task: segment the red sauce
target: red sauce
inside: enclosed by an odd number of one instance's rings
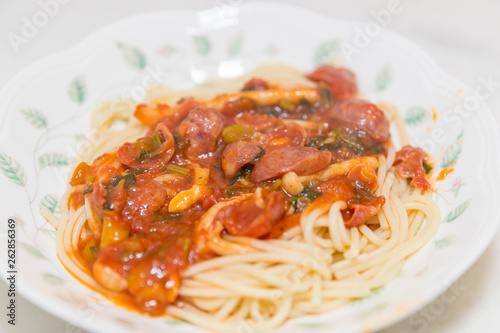
[[[426,172],[424,168],[423,164],[426,159],[426,153],[420,148],[416,148],[409,146],[404,146],[401,150],[397,152],[394,164],[397,172],[401,177],[411,179],[411,185],[420,188],[424,190],[429,190],[431,186],[426,176]]]
[[[440,181],[446,179],[450,174],[454,172],[454,168],[452,167],[447,167],[440,171],[440,172],[436,178],[436,181]]]
[[[229,101],[219,110],[205,106],[191,98],[183,99],[176,106],[159,105],[155,107],[138,105],[135,116],[151,128],[146,136],[118,147],[116,153],[102,155],[90,165],[83,163],[76,168],[69,184],[80,187],[71,194],[69,202],[75,209],[87,202],[93,214],[93,220],[88,220],[88,228],[92,234],[79,244],[82,257],[92,271],[104,266],[116,273],[116,284],[96,278],[98,282],[120,293],[124,299],[130,299],[136,309],[154,315],[162,315],[166,307],[176,301],[183,271],[190,265],[214,256],[210,250],[197,248],[197,240],[205,236],[204,229],[197,233],[197,224],[205,212],[216,203],[250,192],[250,197],[225,207],[216,214],[214,223],[220,223],[225,234],[259,238],[277,238],[300,223],[300,213],[310,204],[343,200],[349,205],[342,213],[348,227],[357,227],[379,211],[386,199],[374,193],[378,186],[374,170],[360,166],[341,176],[308,186],[302,193],[292,196],[280,187],[276,180],[288,172],[306,175],[322,171],[331,164],[355,157],[385,153],[390,141],[387,120],[378,106],[353,98],[357,91],[353,73],[343,69],[323,66],[308,77],[319,82],[318,87],[323,97],[318,101],[281,101],[276,105],[262,105],[246,98]],[[195,178],[195,163],[211,171],[201,199],[179,212],[171,212],[169,206],[176,195],[193,187],[200,180]],[[413,180],[418,187],[425,183],[417,164],[422,164],[421,158],[407,159],[398,152],[399,167],[410,163]],[[244,91],[269,89],[268,82],[254,77],[243,87]],[[316,129],[305,129],[287,119],[306,120],[319,123]],[[167,182],[160,177],[169,177]]]

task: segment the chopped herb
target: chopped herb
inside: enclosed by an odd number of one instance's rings
[[[236,191],[240,190],[242,188],[238,187],[234,187],[229,189],[225,191],[225,197],[233,197],[235,195]]]
[[[331,143],[326,143],[319,146],[318,149],[318,150],[322,151],[329,150],[335,150],[341,147],[341,142],[329,142]]]
[[[139,163],[141,163],[145,160],[150,159],[148,158],[154,157],[154,152],[152,151],[146,150],[142,150],[139,154],[136,159]]]
[[[167,249],[167,245],[163,245],[158,252],[157,255],[161,257],[165,255]]]
[[[219,139],[221,138],[217,139],[216,144],[216,148],[219,148],[223,141],[223,139]]]
[[[364,152],[366,148],[365,147],[365,146],[360,143],[356,142],[345,136],[342,136],[341,138],[342,140],[348,147],[357,152]]]
[[[88,188],[83,191],[83,195],[85,195],[93,192],[93,189],[92,188]]]
[[[279,106],[280,108],[290,112],[295,110],[295,104],[287,100],[281,100],[279,104]]]
[[[302,97],[299,98],[299,103],[302,105],[306,106],[310,106],[311,104],[306,98],[302,96]]]
[[[377,199],[377,197],[375,193],[367,186],[363,183],[359,181],[353,181],[354,189],[353,195],[357,202],[360,203],[368,201],[373,201]]]
[[[160,147],[162,143],[161,138],[159,134],[156,134],[150,137],[146,137],[137,139],[135,143],[134,142],[135,149],[140,150],[140,152],[136,158],[137,161],[141,163],[145,160],[154,157],[158,155],[157,151]]]
[[[191,183],[192,182],[194,178],[191,176],[189,177],[188,178],[188,183]]]
[[[95,176],[92,176],[92,175],[88,177],[86,183],[86,185],[89,185],[93,183],[95,179]]]
[[[255,86],[247,86],[245,87],[240,91],[245,92],[250,91],[254,91],[259,89],[259,87]]]
[[[226,143],[230,143],[242,140],[250,139],[253,135],[255,133],[255,129],[254,127],[250,127],[244,126],[237,124],[236,124],[226,127],[222,130],[222,134],[223,138]]]
[[[273,183],[271,187],[271,190],[275,191],[279,189],[280,188],[282,184],[282,180],[280,179],[276,179]]]
[[[174,219],[181,218],[182,216],[181,214],[177,213],[170,213],[164,214],[156,212],[153,212],[153,215],[161,221],[165,221]]]
[[[320,99],[321,105],[326,106],[324,107],[329,107],[333,105],[333,98],[332,93],[328,85],[325,81],[321,81],[319,84],[320,92]]]
[[[231,197],[235,196],[237,192],[243,193],[247,193],[251,192],[251,189],[249,188],[240,187],[236,186],[229,189],[225,192],[225,197]]]
[[[232,185],[239,181],[242,177],[243,178],[249,179],[251,173],[251,169],[252,170],[250,166],[247,165],[242,168],[230,179],[229,184]]]
[[[312,200],[314,200],[321,196],[322,194],[322,192],[316,191],[314,189],[307,187],[298,195],[301,196],[306,197]]]
[[[133,170],[127,174],[123,176],[117,176],[112,178],[111,183],[112,186],[117,186],[121,180],[124,180],[124,189],[128,189],[135,184],[135,176],[141,172],[138,170]]]
[[[152,142],[154,145],[156,149],[160,148],[162,144],[162,141],[160,135],[157,133],[151,137]]]
[[[186,140],[183,137],[176,133],[173,134],[175,144],[175,148],[176,150],[180,150],[184,148],[186,144]]]
[[[298,212],[297,207],[297,201],[299,197],[300,196],[292,196],[294,197],[287,198],[287,200],[294,209],[294,212]]]
[[[303,211],[306,207],[316,199],[322,195],[322,192],[316,191],[311,188],[307,187],[301,192],[301,193],[296,196],[291,197],[287,199],[287,200],[294,209],[295,212],[299,212]]]
[[[318,135],[320,136],[314,136],[308,137],[305,146],[308,147],[314,147],[318,145],[323,141],[327,139],[329,137],[322,135]]]
[[[90,249],[91,253],[95,253],[99,248],[96,246],[90,246],[89,251]]]
[[[288,115],[288,111],[280,106],[281,105],[258,105],[256,111],[260,114],[264,114],[272,117],[281,118],[286,118]]]
[[[309,102],[306,98],[302,97],[300,98],[299,99],[299,104],[294,111],[297,114],[296,119],[301,119],[306,120],[310,119],[310,116],[317,111],[321,103],[317,102],[313,103]]]
[[[382,144],[380,143],[376,143],[368,148],[369,151],[373,154],[380,154],[384,152],[384,148]],[[432,167],[431,168],[432,170]]]
[[[425,161],[423,161],[423,167],[425,171],[426,175],[427,175],[432,171],[433,167]]]
[[[103,209],[106,210],[113,210],[114,208],[114,204],[110,202],[109,203],[108,201],[103,204]]]
[[[340,130],[341,129],[337,129],[330,131],[328,134],[328,136],[333,138],[336,139],[341,137],[342,133]]]
[[[284,113],[282,108],[277,105],[273,107],[272,108],[270,111],[270,115],[278,118],[282,117]]]
[[[174,164],[168,164],[166,167],[166,171],[168,171],[170,173],[175,174],[181,176],[186,176],[190,173],[190,169]]]
[[[366,151],[368,149],[361,143],[357,142],[351,138],[347,136],[339,129],[336,129],[328,133],[328,136],[334,138],[338,144],[339,146],[335,148],[335,149],[339,148],[342,143],[346,144],[348,148],[358,153],[362,153]]]
[[[300,196],[295,196],[287,199],[290,204],[294,209],[295,212],[301,212],[313,201],[308,198]]]
[[[257,162],[260,158],[264,156],[265,152],[263,148],[260,146],[256,146],[259,148],[260,152],[254,157],[252,161],[255,162]]]
[[[220,164],[214,162],[213,165],[213,167],[216,169],[220,169],[218,170],[222,169]]]

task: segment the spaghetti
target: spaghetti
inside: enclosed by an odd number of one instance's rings
[[[68,270],[86,284],[112,298],[150,315],[168,314],[209,330],[230,331],[252,328],[265,331],[278,327],[291,318],[334,310],[386,284],[400,272],[406,259],[430,241],[439,226],[440,212],[429,191],[427,155],[420,149],[408,146],[408,137],[396,109],[389,106],[377,106],[359,98],[354,74],[342,68],[322,66],[306,77],[294,70],[276,66],[280,70],[261,70],[237,92],[207,98],[207,94],[188,93],[199,98],[183,98],[175,105],[171,99],[180,97],[178,93],[159,93],[148,103],[137,106],[133,117],[110,105],[93,115],[93,127],[108,132],[77,163],[62,205],[62,216],[58,224],[57,254]],[[397,124],[403,146],[397,153],[390,139],[389,125],[392,120]],[[123,130],[109,130],[116,121],[126,121]]]

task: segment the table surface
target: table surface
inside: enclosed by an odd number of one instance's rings
[[[500,43],[497,36],[500,31],[500,2],[494,0],[462,1],[444,0],[440,1],[424,0],[419,1],[399,0],[403,10],[391,20],[388,28],[400,33],[414,41],[430,54],[447,72],[472,87],[478,84],[478,78],[492,76],[494,81],[500,81]],[[6,36],[11,32],[19,33],[24,18],[29,18],[40,9],[40,3],[47,3],[55,0],[0,1],[0,88],[12,77],[31,62],[69,47],[96,30],[109,23],[131,15],[158,10],[179,9],[209,9],[221,3],[235,4],[244,0],[205,0],[183,1],[148,0],[135,1],[57,0],[62,3],[57,13],[37,35],[15,53]],[[462,333],[474,331],[494,331],[500,327],[500,285],[497,278],[500,274],[500,234],[497,234],[492,243],[481,257],[456,283],[459,291],[455,300],[451,302],[438,299],[412,316],[382,331],[384,333],[406,333],[419,332]],[[5,318],[0,319],[0,332],[47,332],[82,333],[86,332],[54,317],[18,295],[18,326],[8,325]],[[295,0],[281,2],[301,5],[333,18],[368,22],[372,20],[371,12],[385,9],[391,0],[341,1]],[[496,90],[486,101],[493,112],[498,124],[500,118],[500,91]],[[3,281],[0,285],[0,298],[5,299],[8,291]]]

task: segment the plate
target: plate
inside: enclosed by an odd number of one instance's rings
[[[256,3],[240,5],[230,2],[201,13],[182,11],[156,12],[126,19],[110,25],[90,36],[73,48],[39,61],[18,74],[0,91],[0,200],[1,236],[5,241],[9,219],[15,221],[17,252],[15,267],[19,291],[32,302],[61,318],[91,331],[152,332],[165,331],[202,332],[187,323],[167,318],[148,318],[119,307],[82,285],[65,270],[55,254],[55,230],[39,215],[43,208],[58,214],[58,202],[64,188],[72,158],[95,140],[97,133],[89,130],[89,113],[97,104],[122,98],[143,99],[147,85],[160,84],[182,89],[205,84],[209,79],[238,76],[264,63],[285,63],[308,72],[319,64],[333,62],[347,67],[356,72],[361,91],[374,102],[388,101],[398,106],[408,127],[413,145],[425,147],[435,161],[435,176],[443,170],[454,170],[445,179],[436,183],[435,197],[442,211],[443,220],[435,239],[408,261],[400,275],[389,284],[335,312],[291,320],[277,331],[284,332],[328,331],[347,332],[369,332],[385,327],[423,307],[450,286],[480,255],[490,242],[499,224],[497,210],[500,181],[496,174],[500,167],[498,130],[490,111],[477,95],[478,89],[472,90],[443,72],[434,61],[410,41],[392,32],[381,29],[377,22],[362,23],[332,20],[301,8],[282,4]],[[2,251],[1,273],[4,277],[9,270],[6,251]]]

